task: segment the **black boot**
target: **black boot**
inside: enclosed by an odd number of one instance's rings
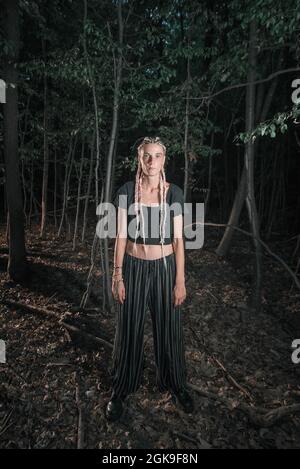
[[[176,404],[178,404],[179,403],[181,407],[186,413],[190,413],[193,412],[194,408],[194,403],[192,398],[186,389],[183,390],[173,394],[174,395]]]
[[[121,416],[123,411],[123,401],[122,397],[112,396],[106,407],[106,411],[105,413],[106,419],[110,421],[114,421],[118,420]]]

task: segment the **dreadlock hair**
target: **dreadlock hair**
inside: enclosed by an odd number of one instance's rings
[[[142,233],[145,245],[144,218],[143,211],[141,206],[142,184],[143,173],[142,166],[140,160],[140,151],[142,147],[146,144],[150,143],[159,144],[163,149],[164,154],[166,154],[166,147],[160,139],[159,137],[145,137],[142,142],[138,147],[138,167],[135,180],[134,207],[137,221],[134,247],[136,251],[136,242],[138,229],[138,225],[140,225],[140,219],[139,210],[141,214],[142,224]],[[163,248],[165,236],[166,212],[166,180],[164,168],[162,168],[160,174],[159,188],[160,200],[160,241],[165,268],[166,268],[166,261],[164,255],[164,250]]]

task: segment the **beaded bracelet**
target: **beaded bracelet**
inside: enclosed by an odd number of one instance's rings
[[[122,278],[118,280],[116,280],[116,283],[123,282],[124,282],[123,278]]]

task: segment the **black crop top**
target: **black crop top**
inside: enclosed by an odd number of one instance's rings
[[[159,204],[149,205],[141,204],[144,216],[144,229],[145,239],[144,241],[142,229],[137,231],[137,237],[135,241],[136,227],[136,215],[134,211],[134,197],[135,181],[132,180],[125,183],[118,189],[113,198],[113,206],[127,209],[127,235],[128,239],[139,244],[143,244],[160,245],[160,224],[161,216]],[[171,182],[166,195],[166,208],[164,244],[171,244],[174,239],[174,217],[180,214],[184,215],[184,209],[187,214],[189,209],[184,208],[184,198],[182,188]]]

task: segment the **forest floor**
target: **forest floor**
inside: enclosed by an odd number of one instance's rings
[[[102,282],[99,262],[87,311],[80,311],[79,306],[84,291],[89,267],[91,239],[72,250],[72,242],[56,238],[54,229],[49,228],[45,240],[39,239],[37,226],[26,232],[30,272],[27,281],[21,284],[10,281],[6,273],[7,251],[4,225],[0,232],[0,339],[6,340],[6,363],[0,366],[0,448],[76,448],[78,443],[78,427],[80,414],[80,440],[85,448],[204,448],[300,448],[300,415],[286,407],[300,404],[300,366],[292,363],[292,341],[300,338],[299,292],[293,284],[293,280],[276,260],[264,253],[263,306],[260,314],[247,309],[247,299],[251,293],[251,276],[254,250],[248,240],[236,233],[231,251],[226,259],[219,259],[214,252],[222,233],[214,229],[208,229],[203,249],[186,251],[186,278],[187,298],[183,305],[183,321],[188,379],[195,406],[194,414],[186,414],[175,405],[170,394],[158,392],[155,382],[155,370],[150,311],[145,326],[145,363],[143,383],[136,393],[126,398],[123,415],[118,423],[108,423],[103,413],[111,393],[111,378],[109,371],[115,328],[115,316],[102,310]],[[89,340],[79,340],[77,335],[67,330],[60,320],[78,327],[88,333],[104,338],[110,344],[106,345]],[[269,246],[275,253],[287,259],[287,245],[282,241]],[[264,412],[284,407],[283,414],[265,416]],[[35,312],[15,306],[12,301],[38,308]],[[37,313],[38,309],[53,312],[54,316]],[[113,244],[110,253],[113,261]]]

